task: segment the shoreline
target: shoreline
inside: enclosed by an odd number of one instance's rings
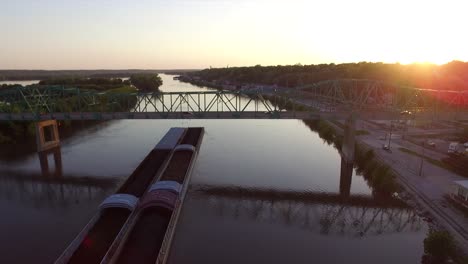
[[[372,146],[363,140],[364,139],[356,135],[356,148],[361,147],[371,150],[375,153],[375,158],[388,166],[396,177],[394,178],[402,188],[399,192],[399,197],[416,211],[422,217],[427,219],[429,227],[437,231],[448,231],[453,237],[456,242],[457,249],[465,255],[468,255],[468,241],[466,238],[467,231],[462,225],[458,223],[456,219],[447,214],[436,204],[416,185],[410,181],[409,177],[396,168],[395,169],[395,164],[392,164],[385,159],[380,150]],[[342,135],[343,133],[343,129],[332,122],[326,121],[331,127],[333,127],[336,133]],[[461,213],[447,207],[443,208],[454,211],[457,215]]]

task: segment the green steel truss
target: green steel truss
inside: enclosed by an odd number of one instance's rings
[[[292,89],[284,89],[260,88],[247,91],[206,91],[184,92],[121,93],[101,92],[56,86],[18,86],[0,91],[0,120],[80,119],[85,120],[147,118],[151,119],[168,118],[326,118],[341,119],[353,112],[359,116],[377,119],[389,119],[389,115],[394,117],[402,111],[411,111],[422,115],[433,116],[438,115],[448,119],[454,118],[454,113],[460,117],[468,107],[468,93],[461,91],[444,91],[407,87],[369,80],[346,79],[325,81]]]
[[[298,90],[302,91],[302,95],[309,98],[325,100],[336,105],[344,105],[353,106],[353,109],[364,109],[370,106],[375,106],[381,109],[383,108],[404,109],[418,109],[433,110],[438,107],[442,109],[453,109],[458,108],[462,109],[468,107],[468,91],[446,90],[437,90],[411,87],[384,82],[361,79],[342,79],[338,80],[332,80],[320,82],[309,85],[298,87]]]

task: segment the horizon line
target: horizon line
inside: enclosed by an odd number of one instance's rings
[[[176,69],[178,68],[170,69],[146,69],[140,68],[142,69],[135,68],[123,69],[125,68],[115,69],[106,68],[108,69],[101,68],[91,69],[62,69],[28,69],[22,68],[24,69],[0,69],[0,71],[166,71],[195,70],[200,70],[202,69],[190,68],[184,68]]]
[[[300,63],[292,64],[274,64],[264,65],[260,64],[239,66],[229,66],[229,65],[222,67],[211,67],[211,66],[204,68],[161,68],[157,69],[153,68],[97,68],[84,69],[82,68],[72,69],[68,68],[60,69],[46,69],[42,68],[34,69],[21,68],[11,69],[0,69],[0,71],[133,71],[190,71],[194,71],[213,68],[214,69],[228,68],[251,67],[260,66],[264,67],[289,66],[298,66],[321,65],[328,65],[333,64],[337,65],[344,64],[349,64],[370,63],[374,64],[378,63],[385,64],[397,64],[406,66],[409,65],[433,65],[440,66],[448,64],[453,62],[457,62],[468,63],[468,61],[454,59],[450,61],[444,63],[422,62],[414,62],[408,63],[394,62],[372,61],[343,62],[337,63],[333,62],[327,63],[318,63],[304,64]]]

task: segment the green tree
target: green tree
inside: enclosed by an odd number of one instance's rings
[[[163,82],[159,75],[157,74],[135,74],[130,77],[130,81],[132,85],[133,85],[138,89],[142,91],[152,91],[156,90],[161,86]]]
[[[453,237],[446,231],[430,231],[428,235],[424,240],[424,250],[426,254],[431,256],[437,263],[445,261],[447,258],[455,253],[455,245]]]

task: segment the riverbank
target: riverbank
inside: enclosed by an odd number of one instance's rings
[[[382,197],[392,197],[402,190],[396,179],[396,175],[387,164],[376,156],[374,150],[365,145],[356,143],[354,166],[357,168],[357,172],[363,175],[369,185],[373,190],[373,194]],[[341,153],[343,138],[343,130],[332,123],[322,120],[315,120],[313,121],[304,121],[313,131],[317,132],[322,139],[324,139],[327,144],[332,145]]]
[[[370,128],[370,133],[356,137],[356,160],[360,155],[361,149],[366,149],[375,154],[374,158],[382,164],[386,164],[391,170],[395,180],[400,188],[398,188],[399,197],[417,210],[418,214],[426,218],[431,225],[431,230],[446,230],[450,232],[457,243],[459,253],[453,257],[458,263],[465,263],[468,253],[467,232],[468,231],[466,216],[456,208],[448,204],[445,198],[446,193],[451,191],[444,187],[448,187],[452,179],[459,179],[460,176],[454,175],[450,172],[433,164],[427,163],[425,165],[424,171],[426,175],[422,177],[415,170],[408,170],[408,161],[411,160],[408,153],[399,149],[398,143],[393,143],[393,150],[391,153],[381,148],[381,143],[376,140],[377,137]],[[339,134],[343,134],[343,128],[331,122],[326,122]],[[374,162],[372,159],[365,162],[370,163]]]

